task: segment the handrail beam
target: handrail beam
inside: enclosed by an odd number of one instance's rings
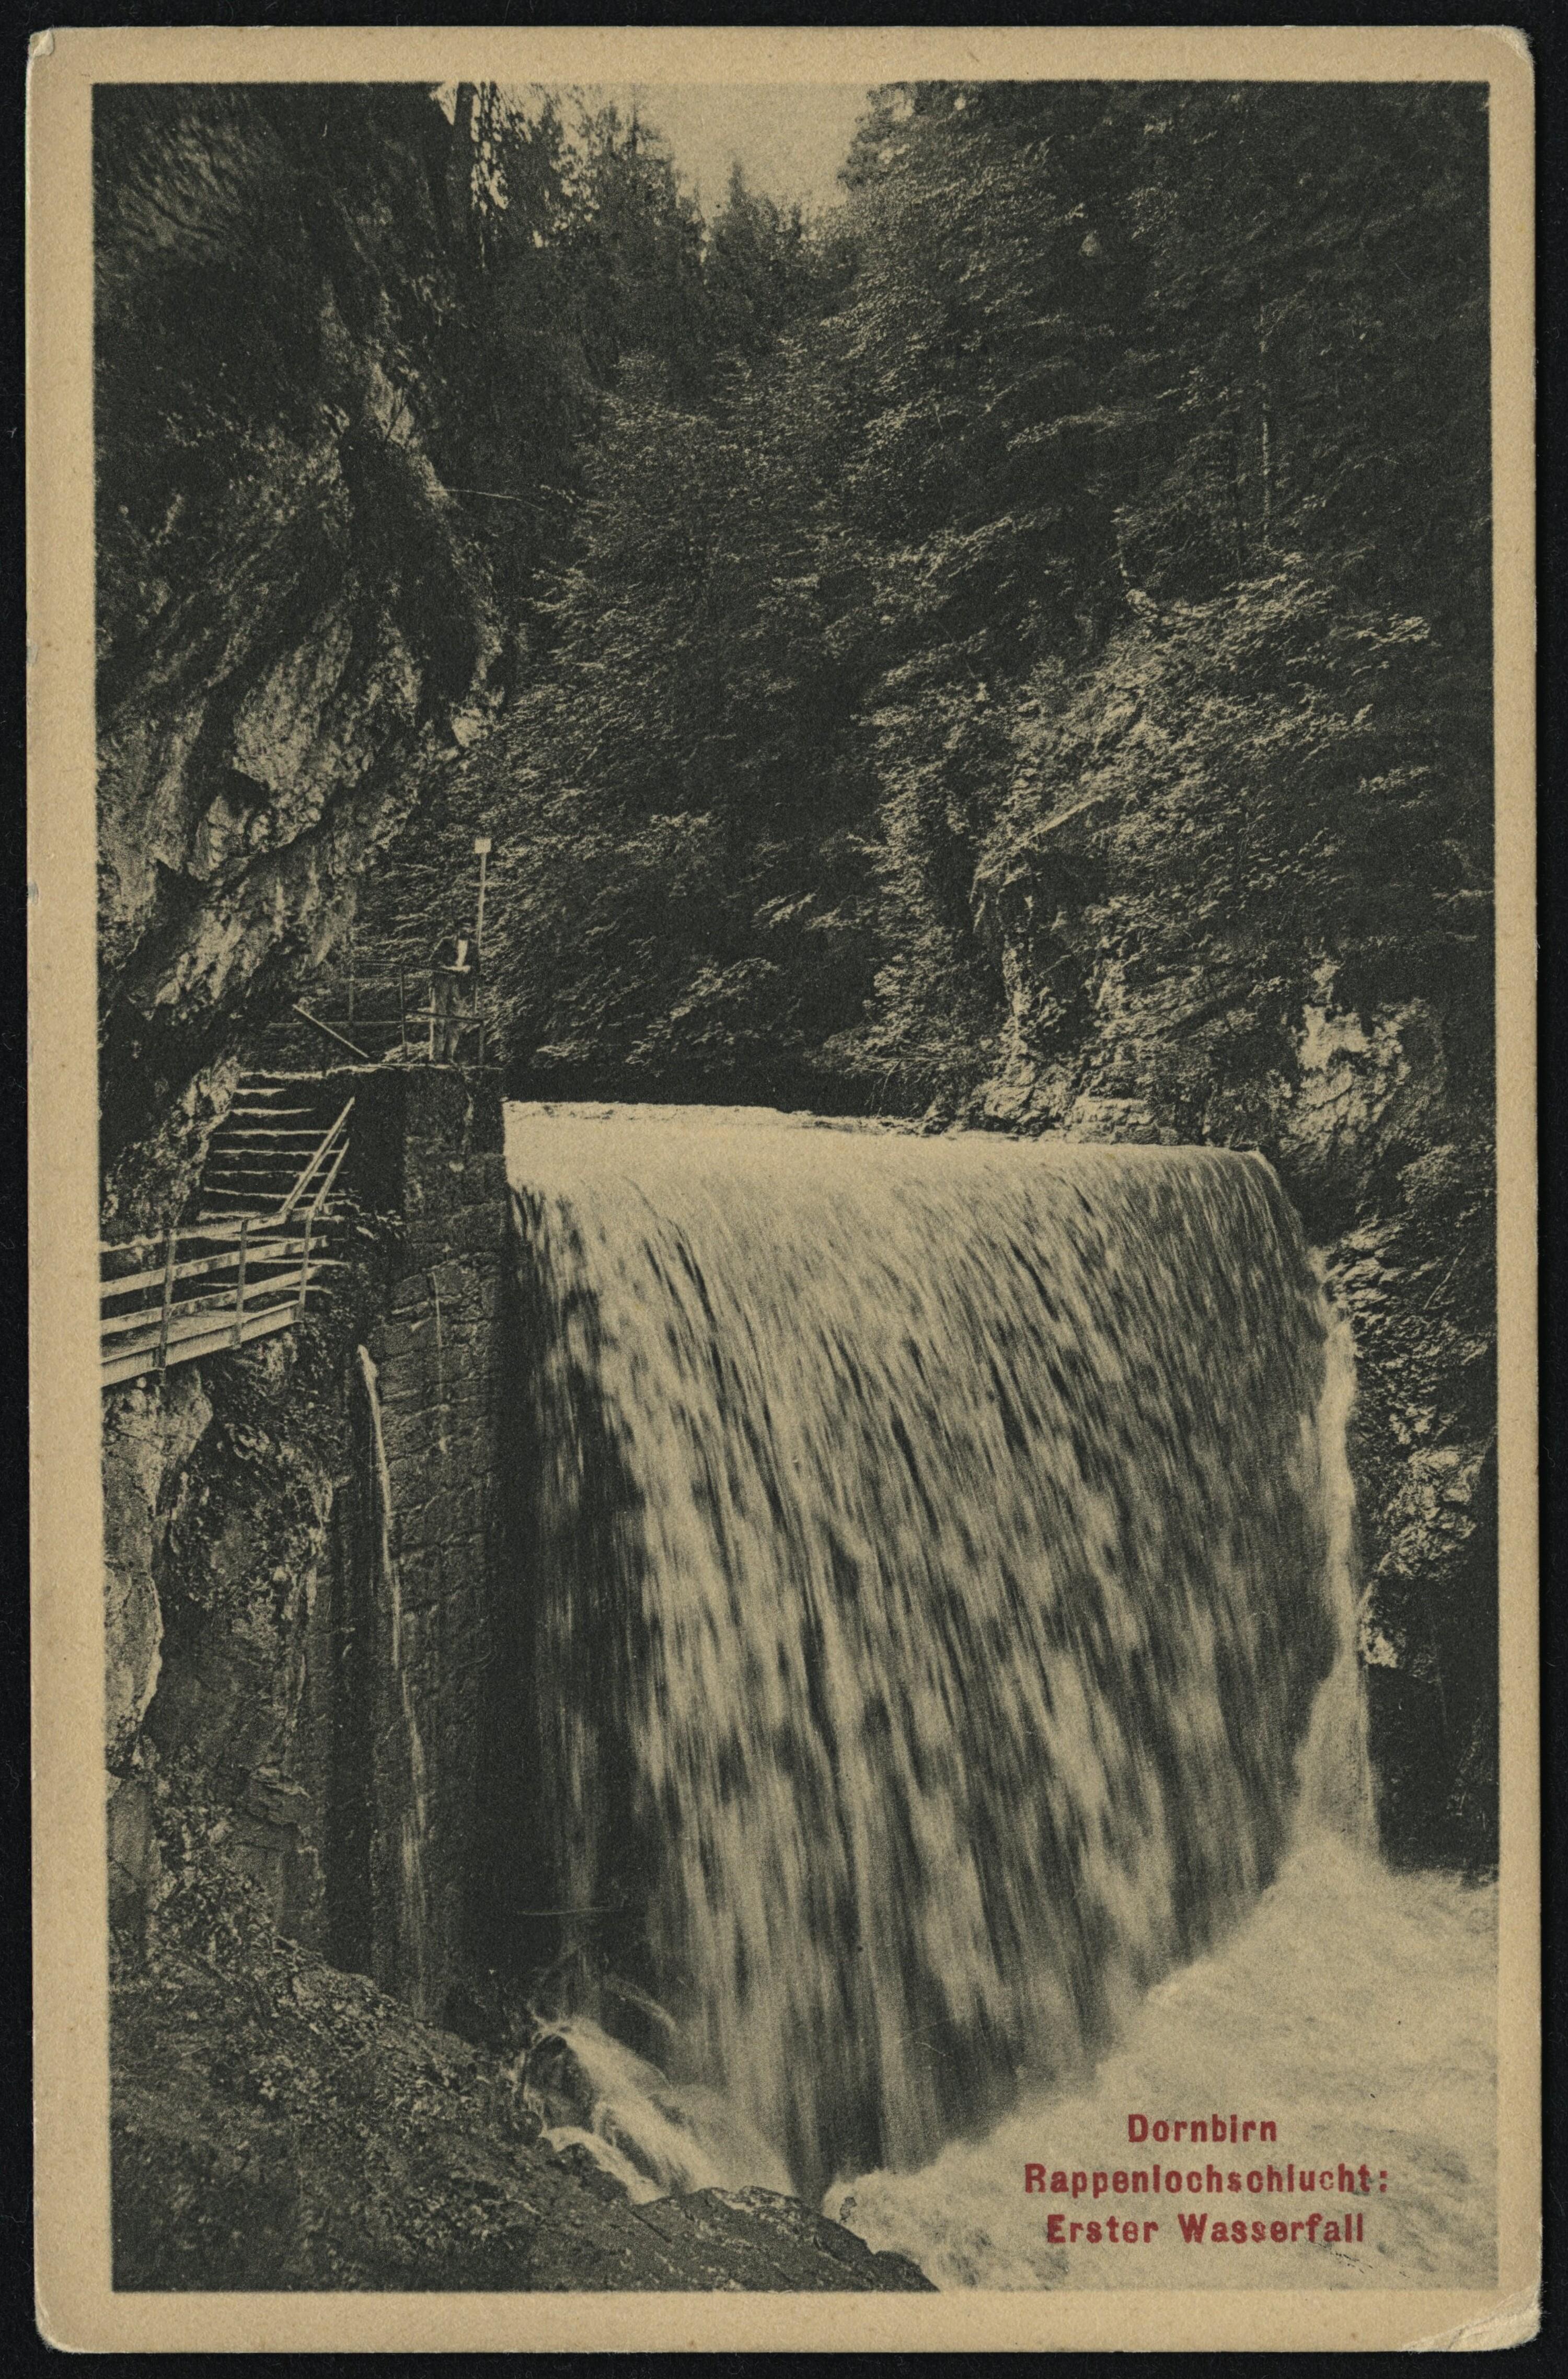
[[[292,1004],[293,1012],[365,1063],[370,1064],[375,1062],[371,1056],[297,1002]]]
[[[234,1266],[236,1250],[233,1246],[221,1252],[175,1263],[175,1279],[191,1279]],[[101,1280],[101,1292],[103,1297],[116,1297],[161,1284],[163,1272],[159,1268]],[[269,1237],[265,1241],[251,1238],[248,1249],[251,1262],[265,1261],[268,1255],[296,1252],[299,1242],[295,1238]],[[249,1223],[253,1231],[259,1227],[261,1217],[241,1216],[241,1224]]]
[[[290,1261],[298,1255],[304,1243],[301,1236],[281,1238],[251,1238],[248,1242],[248,1262],[252,1268],[271,1262]],[[175,1279],[189,1281],[234,1271],[238,1249],[232,1247],[222,1253],[175,1263]],[[141,1272],[101,1282],[101,1299],[115,1299],[159,1286],[163,1275],[161,1270]],[[256,1227],[257,1218],[247,1216],[240,1219]]]
[[[340,1131],[344,1130],[356,1101],[351,1097],[306,1164],[288,1196],[278,1210],[277,1218],[280,1223],[288,1218],[319,1167],[322,1163]]]
[[[228,1296],[220,1298],[205,1298],[183,1301],[169,1308],[167,1343],[172,1347],[191,1334],[190,1324],[232,1326],[235,1305],[232,1283]],[[296,1303],[295,1294],[305,1282],[315,1278],[318,1266],[313,1259],[308,1267],[302,1266],[264,1281],[247,1284],[247,1310],[265,1310],[267,1300],[274,1292]],[[109,1319],[102,1324],[101,1337],[134,1338],[139,1332],[156,1339],[162,1331],[162,1310],[148,1309],[140,1312]]]

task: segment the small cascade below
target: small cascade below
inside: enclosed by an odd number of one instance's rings
[[[1357,1652],[1355,1494],[1347,1451],[1347,1430],[1356,1392],[1354,1346],[1349,1321],[1323,1297],[1320,1304],[1324,1335],[1324,1383],[1310,1433],[1319,1470],[1319,1494],[1325,1525],[1324,1587],[1334,1631],[1333,1659],[1317,1696],[1300,1758],[1297,1832],[1303,1842],[1325,1831],[1369,1859],[1375,1855],[1377,1828],[1365,1697]]]
[[[427,1811],[426,1756],[404,1659],[404,1619],[401,1576],[394,1549],[394,1510],[384,1434],[377,1365],[362,1344],[356,1352],[370,1424],[379,1577],[386,1599],[389,1660],[397,1699],[405,1769],[396,1812],[395,1923],[396,1969],[389,1979],[419,2014],[430,2015],[428,1981],[429,1896],[426,1868]]]
[[[1343,1438],[1354,1372],[1291,1210],[1262,1162],[1212,1150],[1099,1147],[814,1128],[753,1112],[524,1109],[509,1117],[520,1235],[519,1544],[513,1757],[515,1958],[581,2040],[621,2035],[657,2063],[664,2090],[716,2093],[766,2166],[812,2199],[858,2173],[911,2171],[1033,2095],[1082,2082],[1154,1986],[1228,1936],[1314,1828],[1369,1843],[1372,1808],[1354,1646],[1353,1514]],[[616,2134],[630,2132],[628,2075],[605,2080]],[[638,1995],[668,2011],[669,2029],[637,2035]]]
[[[621,2184],[632,2203],[646,2203],[664,2195],[709,2188],[763,2187],[788,2194],[791,2181],[778,2156],[745,2121],[724,2094],[689,2083],[681,2086],[589,2019],[561,2020],[530,2050],[519,2071],[525,2099],[541,2118],[543,2144],[557,2152],[576,2145]]]

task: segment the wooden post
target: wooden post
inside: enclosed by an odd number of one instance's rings
[[[248,1214],[241,1217],[239,1233],[235,1313],[233,1345],[237,1347],[243,1344],[243,1326],[247,1263],[247,1246],[250,1220]]]
[[[177,1226],[171,1226],[168,1231],[163,1286],[163,1297],[157,1367],[160,1376],[166,1371],[177,1242]]]
[[[488,859],[493,844],[489,836],[476,838],[474,849],[480,861],[476,931],[476,963],[482,961],[484,922]]]
[[[405,1051],[407,1046],[405,982],[404,966],[400,962],[398,968],[398,986],[400,1032],[399,1042],[400,1053]]]
[[[307,1294],[309,1283],[309,1264],[312,1226],[315,1210],[314,1205],[306,1211],[301,1264],[301,1279],[296,1308],[296,1322],[304,1320],[306,1310]]]
[[[482,1066],[484,1053],[485,1021],[480,1004],[480,990],[483,967],[483,944],[488,862],[492,847],[492,839],[488,834],[475,838],[474,850],[479,860],[479,868],[475,941],[475,969],[472,1012],[477,1027],[476,1066]]]
[[[428,1057],[429,1062],[434,1063],[436,1049],[436,978],[433,970],[430,977]]]
[[[347,929],[347,984],[346,988],[347,1008],[347,1022],[352,1025],[354,1020],[356,982],[355,972],[355,941],[354,925],[352,920]]]

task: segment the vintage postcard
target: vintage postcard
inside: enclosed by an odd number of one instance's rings
[[[34,37],[29,100],[38,2323],[72,2349],[1501,2347],[1535,2335],[1539,2252],[1533,1115],[1531,61],[1516,31],[62,31]]]

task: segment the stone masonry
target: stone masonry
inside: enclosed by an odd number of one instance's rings
[[[366,1445],[375,1493],[373,1570],[382,1569],[381,1518],[395,1575],[376,1576],[372,1768],[372,1970],[377,1979],[427,2014],[439,2014],[461,1960],[478,1785],[476,1773],[497,1536],[498,1433],[505,1383],[499,1324],[508,1207],[497,1080],[445,1068],[379,1073],[360,1138],[365,1161],[381,1165],[375,1200],[400,1212],[383,1309],[364,1340],[377,1374],[389,1508],[382,1515],[375,1447]]]

